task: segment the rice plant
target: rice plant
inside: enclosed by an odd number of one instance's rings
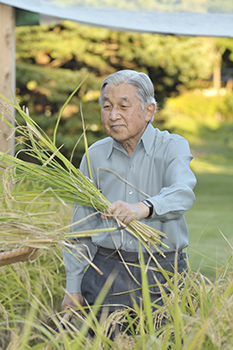
[[[13,105],[24,118],[26,125],[11,126],[13,133],[16,129],[21,135],[20,143],[30,141],[31,147],[26,151],[37,160],[37,164],[27,163],[6,153],[0,155],[2,180],[1,185],[0,244],[1,250],[10,251],[15,248],[28,247],[38,250],[38,259],[0,267],[0,350],[39,350],[59,349],[72,350],[76,349],[85,350],[107,349],[120,350],[168,350],[232,350],[233,346],[232,321],[233,317],[233,266],[231,257],[214,283],[199,273],[193,273],[190,268],[186,277],[175,272],[172,279],[167,277],[167,286],[170,290],[170,295],[166,294],[162,285],[155,281],[160,288],[164,302],[163,307],[151,303],[148,283],[142,259],[142,293],[143,297],[141,306],[135,303],[133,308],[121,308],[99,323],[96,315],[112,282],[110,278],[92,308],[84,308],[79,305],[72,311],[74,316],[72,320],[65,320],[60,310],[61,300],[64,294],[65,278],[64,266],[61,256],[61,247],[66,245],[66,238],[70,237],[69,224],[65,218],[66,214],[59,215],[58,210],[67,212],[74,201],[83,205],[94,206],[98,212],[106,212],[109,203],[93,185],[91,179],[83,176],[61,152],[62,146],[56,147],[56,134],[59,123],[59,118],[55,128],[53,140],[49,138],[21,108],[15,101]],[[127,229],[139,239],[147,248],[161,243],[162,233],[153,231],[135,220]],[[114,328],[123,325],[123,329],[112,341],[109,337]],[[75,237],[83,235],[99,234],[95,231],[74,233]],[[177,287],[182,279],[182,289]],[[93,336],[88,335],[91,328]]]
[[[233,339],[232,328],[233,306],[233,269],[232,260],[224,267],[218,279],[213,283],[199,273],[195,273],[190,270],[183,282],[182,290],[178,289],[177,282],[184,277],[175,273],[172,279],[167,281],[167,287],[171,288],[168,296],[164,291],[164,286],[160,286],[164,301],[164,305],[159,307],[150,302],[148,287],[145,271],[142,267],[142,281],[143,299],[141,305],[134,304],[133,308],[121,308],[99,323],[96,318],[96,314],[112,281],[110,279],[99,296],[94,306],[87,309],[79,305],[73,312],[75,316],[71,321],[64,321],[60,312],[60,302],[64,292],[63,287],[65,283],[64,267],[58,253],[54,255],[53,249],[43,253],[39,259],[32,263],[22,263],[1,267],[0,284],[0,311],[1,315],[0,328],[1,337],[0,344],[0,349],[68,349],[85,349],[144,350],[153,349],[164,350],[168,349],[177,350],[209,350],[232,349]],[[124,325],[123,330],[113,340],[109,339],[110,330],[117,326]],[[90,328],[93,332],[93,336],[87,335]],[[82,311],[82,319],[79,315],[78,311]],[[128,328],[124,326],[128,323]]]
[[[3,181],[2,190],[5,195],[5,201],[10,196],[13,200],[24,203],[30,203],[35,200],[39,201],[54,197],[63,204],[72,203],[94,207],[97,212],[103,212],[107,213],[107,209],[110,203],[93,184],[91,173],[89,178],[85,177],[79,169],[75,168],[71,161],[66,158],[61,152],[62,145],[57,148],[56,143],[56,135],[60,119],[63,111],[65,107],[79,87],[79,85],[65,103],[62,109],[54,130],[53,141],[45,133],[30,117],[28,112],[21,109],[17,102],[12,102],[0,94],[0,96],[13,106],[22,116],[26,124],[15,126],[5,119],[6,123],[21,135],[21,141],[24,145],[29,141],[30,146],[26,152],[32,156],[38,163],[26,162],[16,157],[12,157],[8,151],[4,153],[0,152],[0,160],[4,170],[1,171]],[[136,237],[146,248],[150,253],[150,245],[162,254],[162,251],[157,247],[161,245],[168,247],[162,242],[161,237],[165,237],[165,234],[150,227],[139,221],[134,220],[126,227],[115,217],[118,226],[123,227]],[[24,181],[31,181],[33,184],[32,189],[25,192],[23,186]],[[108,230],[119,229],[117,228],[109,228]],[[14,194],[12,194],[12,187],[13,185]]]

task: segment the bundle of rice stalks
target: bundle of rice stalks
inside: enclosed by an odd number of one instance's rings
[[[95,208],[99,212],[106,213],[110,203],[97,189],[93,184],[91,180],[91,173],[87,147],[86,148],[87,158],[89,167],[90,179],[84,176],[79,169],[75,168],[73,164],[60,151],[62,145],[57,148],[56,143],[56,134],[61,116],[64,109],[72,97],[80,86],[78,86],[65,103],[61,111],[56,125],[54,130],[53,139],[52,141],[41,128],[31,119],[28,113],[25,113],[16,102],[13,103],[2,95],[0,95],[18,111],[24,119],[26,126],[21,125],[15,126],[5,119],[4,120],[10,127],[21,135],[21,143],[28,144],[28,140],[30,145],[27,153],[34,157],[39,164],[35,164],[21,160],[8,154],[10,152],[0,153],[0,161],[3,161],[4,170],[3,175],[5,179],[4,184],[14,184],[14,199],[20,201],[29,203],[33,199],[42,197],[55,197],[64,204],[70,202]],[[138,238],[138,239],[146,248],[150,252],[150,245],[162,254],[163,254],[157,246],[161,245],[167,246],[161,241],[161,237],[166,235],[134,219],[125,229]],[[21,190],[20,185],[25,179],[33,181],[33,188],[25,193]],[[116,217],[115,219],[119,227],[124,226]],[[84,141],[87,146],[86,136],[84,131]]]
[[[39,248],[47,249],[51,248],[67,248],[70,244],[67,238],[71,236],[69,232],[69,226],[63,227],[59,227],[57,223],[45,218],[52,212],[41,213],[15,212],[1,209],[0,218],[0,266],[6,265],[21,261],[33,260],[37,258],[37,252]],[[88,235],[93,235],[93,233],[79,232],[74,234],[75,237],[82,237]]]
[[[32,261],[37,258],[37,250],[38,243],[40,244],[45,241],[45,237],[43,228],[35,225],[35,222],[33,225],[33,218],[30,214],[31,219],[29,223],[27,219],[22,213],[13,213],[9,211],[1,211],[0,218],[0,266],[8,265],[13,263],[25,261],[29,260]],[[46,246],[50,241],[47,237],[46,242]]]

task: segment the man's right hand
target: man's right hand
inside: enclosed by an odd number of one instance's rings
[[[65,294],[64,299],[63,299],[61,307],[63,311],[67,311],[72,308],[72,309],[76,309],[77,308],[81,305],[83,304],[83,299],[81,294],[77,293],[72,293],[68,294]]]

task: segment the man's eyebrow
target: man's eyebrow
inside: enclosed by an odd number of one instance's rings
[[[123,96],[121,97],[117,100],[121,101],[124,100],[122,101],[130,102],[129,98],[126,96],[127,97]],[[109,101],[111,100],[107,97],[103,97],[102,100],[103,102],[108,101]]]
[[[129,98],[127,96],[125,97],[123,96],[118,99],[120,100],[124,100],[122,101],[130,102]]]
[[[103,97],[102,99],[103,103],[105,101],[109,101],[109,98],[107,97]]]

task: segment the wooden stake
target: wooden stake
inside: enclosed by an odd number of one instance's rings
[[[0,93],[9,99],[12,99],[12,93],[15,94],[15,12],[13,7],[0,3]],[[0,119],[0,151],[4,152],[12,148],[10,155],[14,154],[13,146],[14,148],[14,139],[7,137],[12,133],[12,129],[5,123]],[[12,116],[14,119],[14,111],[11,107],[8,114],[0,105],[1,110],[0,111],[3,116],[12,122]]]
[[[213,81],[214,87],[216,91],[217,95],[219,94],[221,86],[221,67],[220,65],[216,65],[214,68],[213,75]]]

